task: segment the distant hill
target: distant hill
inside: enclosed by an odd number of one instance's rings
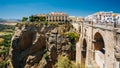
[[[1,18],[0,17],[0,22],[6,22],[6,20],[5,20]]]
[[[0,18],[0,23],[4,23],[5,22],[10,23],[17,22],[21,22],[21,20],[19,19],[4,19]]]

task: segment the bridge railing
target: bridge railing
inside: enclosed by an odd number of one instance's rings
[[[118,28],[120,28],[120,22],[98,22],[88,21],[84,21],[85,24],[89,24],[95,26],[102,26],[105,27],[103,26],[107,27]]]

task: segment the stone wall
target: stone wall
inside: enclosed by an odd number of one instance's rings
[[[83,24],[81,25],[81,35],[79,39],[79,42],[78,42],[79,44],[76,45],[76,52],[77,54],[76,54],[76,59],[77,61],[76,62],[77,62],[77,65],[79,63],[79,64],[82,64],[83,61],[82,61],[82,53],[81,52],[82,52],[82,48],[84,46],[83,40],[86,40],[87,43],[87,53],[86,53],[86,57],[84,62],[85,62],[85,66],[86,68],[119,68],[120,66],[118,64],[119,64],[119,61],[116,61],[116,57],[115,57],[115,48],[114,47],[120,45],[119,40],[120,37],[119,36],[120,34],[118,34],[114,29],[111,28],[110,29],[106,27],[106,28],[99,27],[98,26],[96,27],[91,24]],[[100,50],[97,50],[102,53],[103,51],[101,51],[101,49],[102,47],[99,47],[101,46],[104,45],[104,48],[103,49],[104,49],[105,53],[103,54],[104,57],[103,57],[103,59],[101,59],[96,57],[101,57],[100,56],[96,54],[96,51],[95,51],[95,45],[97,46],[98,49],[100,49]],[[101,38],[103,39],[103,43],[102,44],[100,44],[101,40],[99,40],[99,35],[101,35]],[[96,43],[99,43],[100,46],[98,46],[98,44],[96,45]],[[98,38],[98,40],[95,39],[95,34],[97,39]],[[100,64],[101,62],[104,62],[104,63]],[[102,61],[98,61],[98,59]],[[96,35],[96,34],[99,34],[99,35]],[[117,54],[120,55],[120,53]],[[103,60],[103,59],[105,59]],[[98,37],[97,36],[98,36]],[[99,63],[100,62],[100,63]]]

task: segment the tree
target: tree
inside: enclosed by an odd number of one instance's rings
[[[35,20],[34,16],[32,15],[33,16],[29,16],[29,20],[30,22],[34,22]]]
[[[74,42],[79,40],[79,34],[75,32],[68,32],[67,34],[69,38],[69,40],[72,42],[70,43],[74,43]]]
[[[0,38],[0,46],[4,44],[4,39],[2,38]]]
[[[33,16],[33,15],[29,17],[29,21],[32,22],[37,22],[44,21],[45,23],[46,19],[44,16],[42,16],[38,17],[40,16]]]
[[[23,17],[22,20],[24,22],[28,20],[28,18],[27,17]]]
[[[39,22],[40,20],[41,19],[37,16],[34,17],[34,18],[36,22]]]
[[[45,21],[47,19],[45,17],[41,16],[39,17],[40,21]]]

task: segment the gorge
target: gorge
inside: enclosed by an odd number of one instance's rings
[[[71,60],[75,61],[75,51],[76,53],[75,46],[77,39],[78,41],[79,36],[75,31],[73,28],[74,27],[70,24],[59,24],[61,25],[50,23],[46,25],[45,24],[33,23],[25,23],[23,24],[17,24],[16,29],[15,27],[15,32],[12,38],[10,50],[9,54],[10,56],[10,63],[9,67],[12,68],[53,68],[57,61],[58,56],[62,55],[65,56],[66,56]]]

